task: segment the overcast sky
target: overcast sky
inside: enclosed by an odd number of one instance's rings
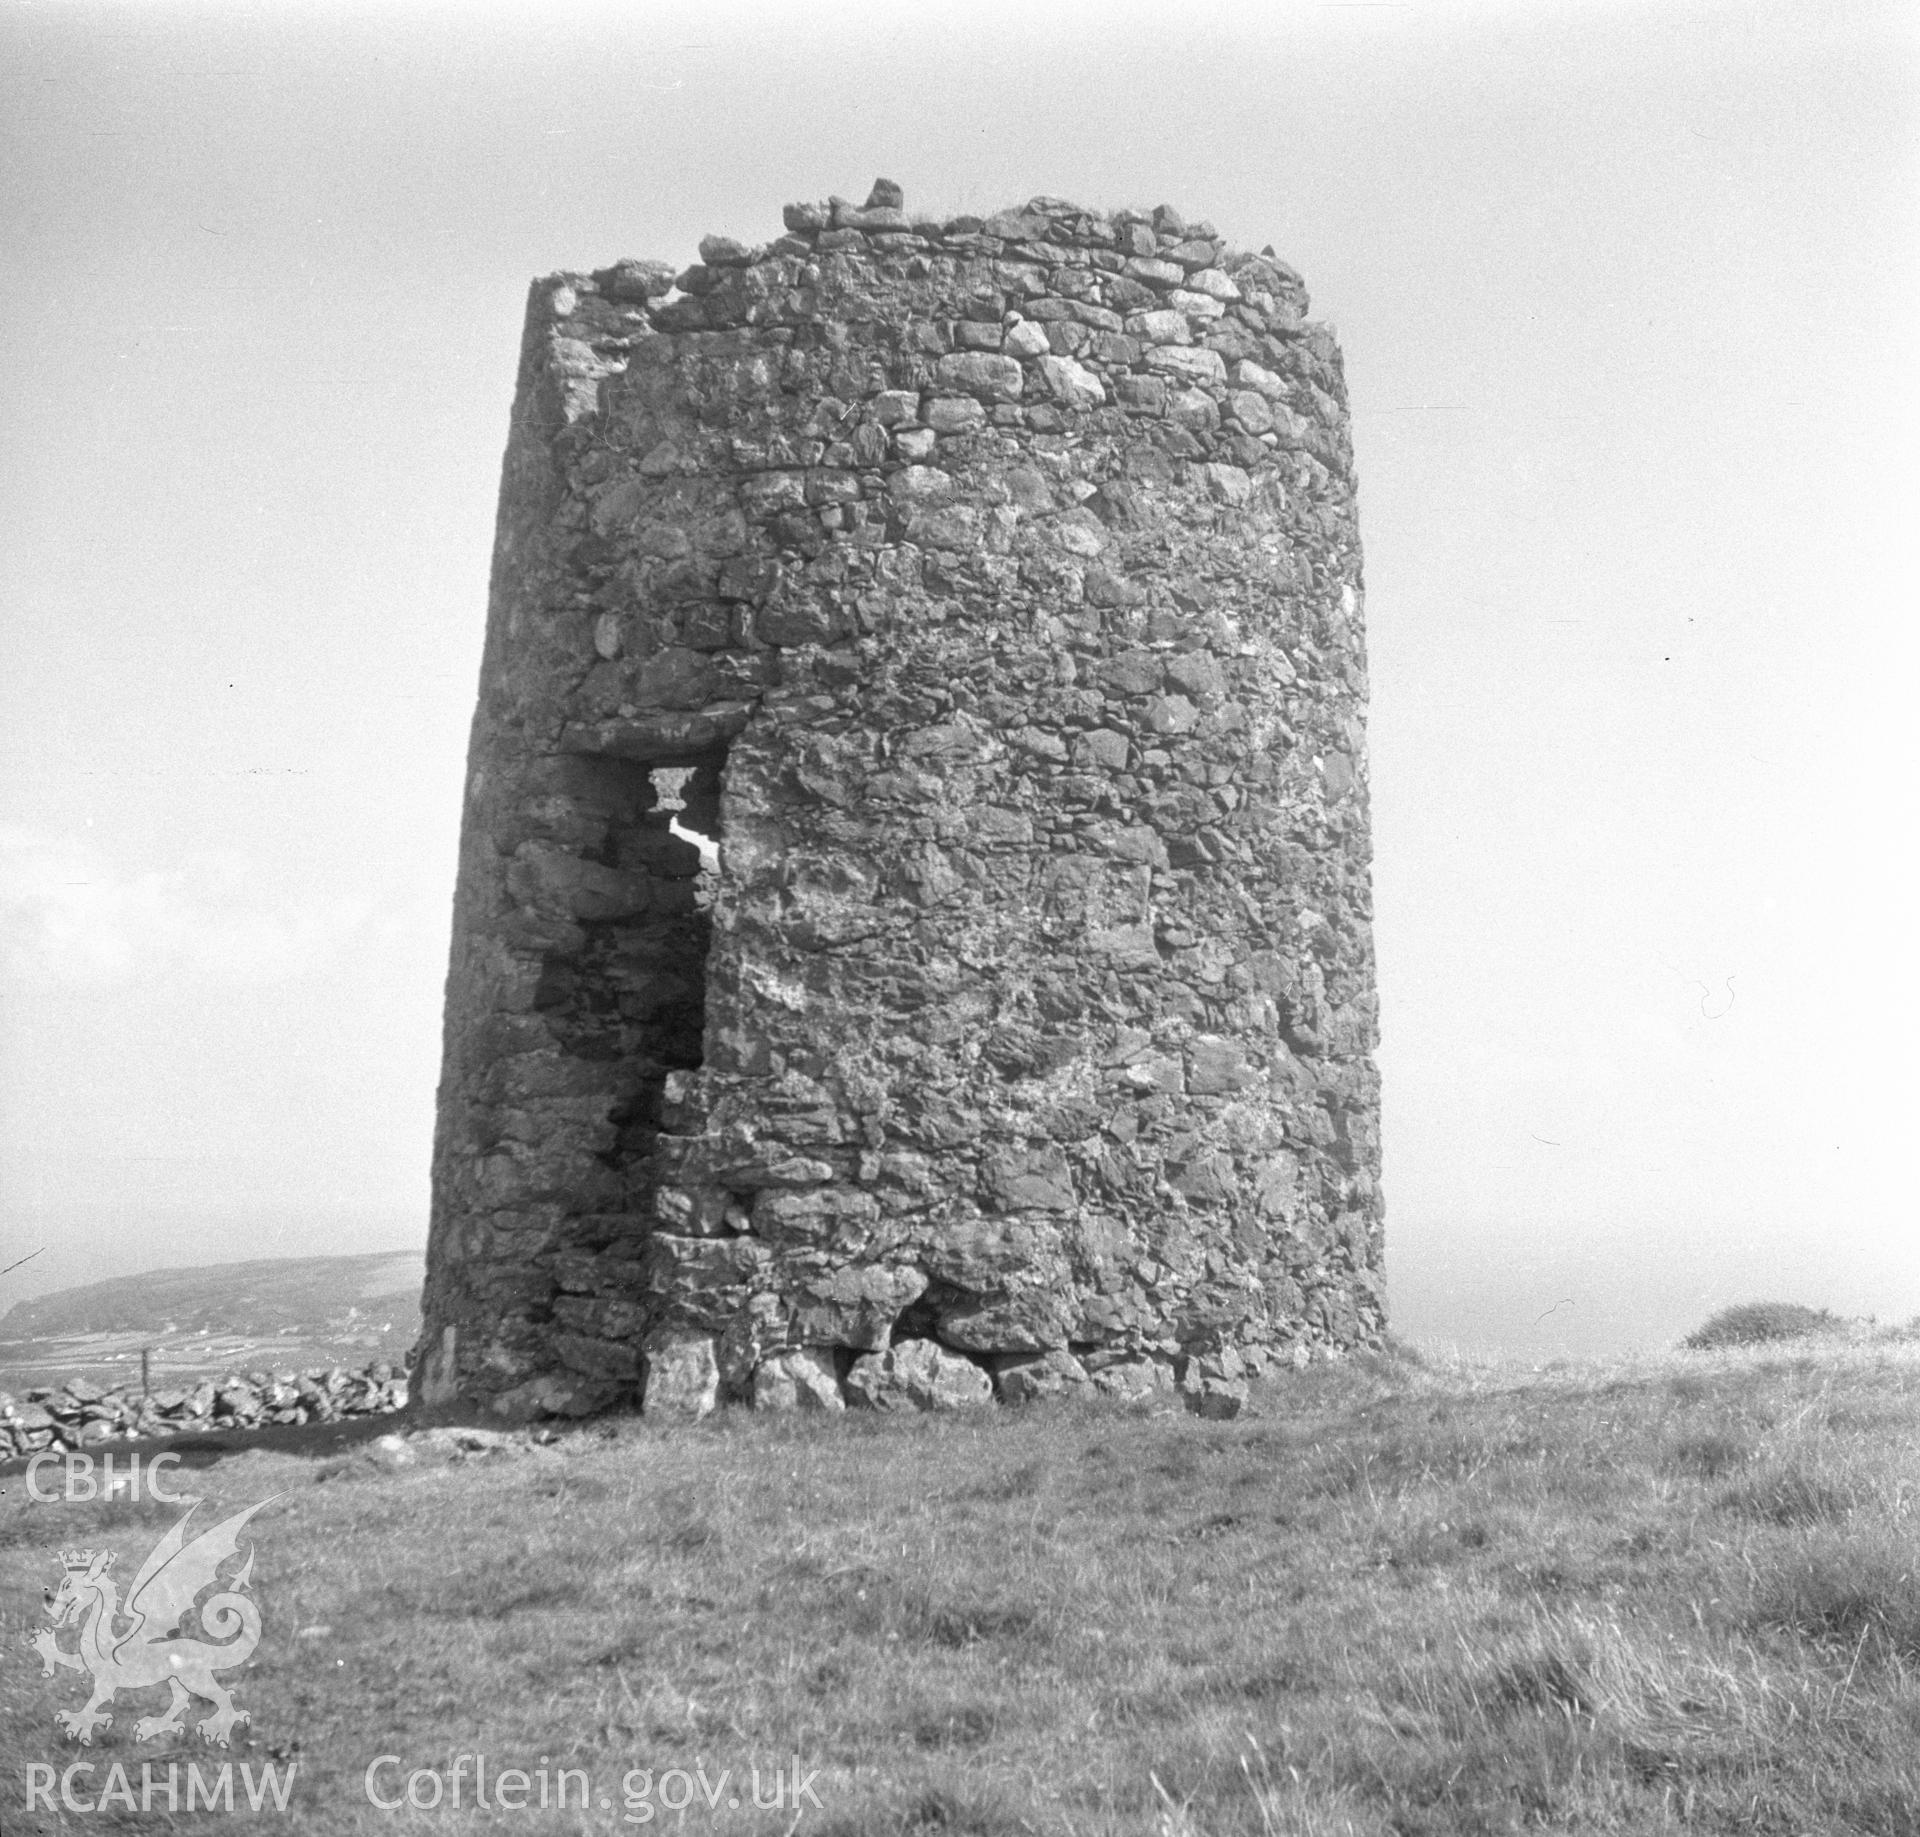
[[[1399,1326],[1418,1339],[1546,1354],[1663,1342],[1728,1300],[1778,1296],[1895,1318],[1920,1311],[1915,1175],[1914,793],[1920,34],[1913,5],[1495,4],[563,6],[0,4],[0,1150],[0,1263],[47,1245],[0,1297],[165,1263],[421,1243],[458,808],[520,319],[530,276],[635,255],[690,261],[702,233],[772,238],[783,202],[901,181],[911,207],[987,210],[1046,191],[1105,206],[1169,202],[1297,265],[1347,353],[1366,556],[1390,1278]]]

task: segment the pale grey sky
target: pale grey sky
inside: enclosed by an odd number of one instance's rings
[[[361,5],[0,5],[0,975],[0,1261],[50,1245],[0,1296],[176,1260],[412,1245],[422,1238],[455,829],[519,319],[531,275],[637,255],[689,261],[703,232],[773,237],[782,202],[899,179],[916,208],[992,208],[1045,190],[1100,204],[1170,202],[1298,265],[1348,358],[1367,560],[1390,1271],[1399,1324],[1418,1337],[1549,1353],[1668,1340],[1721,1302],[1772,1294],[1890,1317],[1920,1311],[1912,889],[1920,38],[1913,6],[1852,4],[950,5]]]

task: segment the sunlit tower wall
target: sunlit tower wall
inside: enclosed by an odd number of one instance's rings
[[[1096,212],[1047,196],[987,218],[912,215],[885,181],[866,202],[788,206],[785,235],[759,248],[712,236],[690,270],[632,260],[532,287],[504,474],[456,897],[418,1395],[520,1419],[601,1409],[954,1404],[1090,1387],[1232,1413],[1250,1375],[1375,1339],[1384,1325],[1360,551],[1341,354],[1293,270],[1171,210]]]

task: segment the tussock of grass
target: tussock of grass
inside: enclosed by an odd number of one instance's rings
[[[401,1467],[250,1452],[207,1473],[218,1504],[286,1493],[258,1522],[257,1589],[269,1635],[236,1689],[254,1718],[233,1759],[298,1744],[302,1833],[612,1830],[621,1814],[379,1812],[367,1803],[362,1774],[379,1752],[424,1768],[483,1751],[496,1769],[553,1757],[616,1794],[625,1771],[803,1762],[824,1805],[798,1831],[1194,1837],[1465,1837],[1499,1830],[1920,1832],[1920,1608],[1913,1503],[1920,1494],[1920,1358],[1903,1345],[1817,1341],[1803,1357],[1725,1349],[1699,1361],[1533,1372],[1377,1357],[1279,1380],[1231,1424],[1085,1401],[938,1419],[728,1417],[689,1432],[636,1422],[491,1460]],[[80,1688],[19,1657],[62,1543],[109,1543],[133,1563],[173,1515],[162,1507],[28,1506],[13,1489],[0,1506],[0,1816],[11,1829],[25,1761],[66,1759],[51,1724]],[[720,1803],[669,1828],[786,1834],[792,1817]],[[123,1714],[86,1759],[141,1758]],[[111,1821],[39,1812],[49,1831],[111,1829]]]
[[[1910,1523],[1897,1531],[1882,1523],[1862,1534],[1845,1534],[1823,1527],[1782,1552],[1756,1578],[1750,1613],[1757,1624],[1786,1629],[1818,1644],[1847,1646],[1860,1658],[1920,1661],[1920,1548]]]
[[[1752,1457],[1753,1445],[1747,1437],[1715,1429],[1684,1435],[1673,1444],[1670,1457],[1677,1468],[1709,1479],[1718,1477],[1741,1467]]]
[[[1802,1460],[1775,1461],[1744,1474],[1738,1482],[1716,1495],[1717,1506],[1780,1525],[1806,1524],[1846,1518],[1856,1507],[1856,1494],[1846,1480],[1827,1473]]]

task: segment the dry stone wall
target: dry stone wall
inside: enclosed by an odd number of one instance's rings
[[[22,1399],[0,1391],[0,1460],[47,1450],[79,1449],[114,1440],[329,1422],[400,1411],[409,1401],[405,1378],[382,1360],[360,1372],[336,1367],[302,1374],[285,1368],[234,1373],[144,1391],[131,1384],[104,1386],[82,1377],[28,1390]]]
[[[645,1396],[646,1408],[934,1406],[1091,1386],[1129,1396],[1177,1386],[1202,1410],[1232,1411],[1249,1372],[1370,1339],[1383,1324],[1359,548],[1341,356],[1292,270],[1170,210],[1099,212],[1047,197],[988,218],[914,216],[883,180],[865,204],[794,205],[766,247],[710,237],[686,272],[639,260],[534,285],[503,483],[490,617],[465,804],[418,1389],[426,1401],[481,1400],[505,1417],[581,1413]]]

